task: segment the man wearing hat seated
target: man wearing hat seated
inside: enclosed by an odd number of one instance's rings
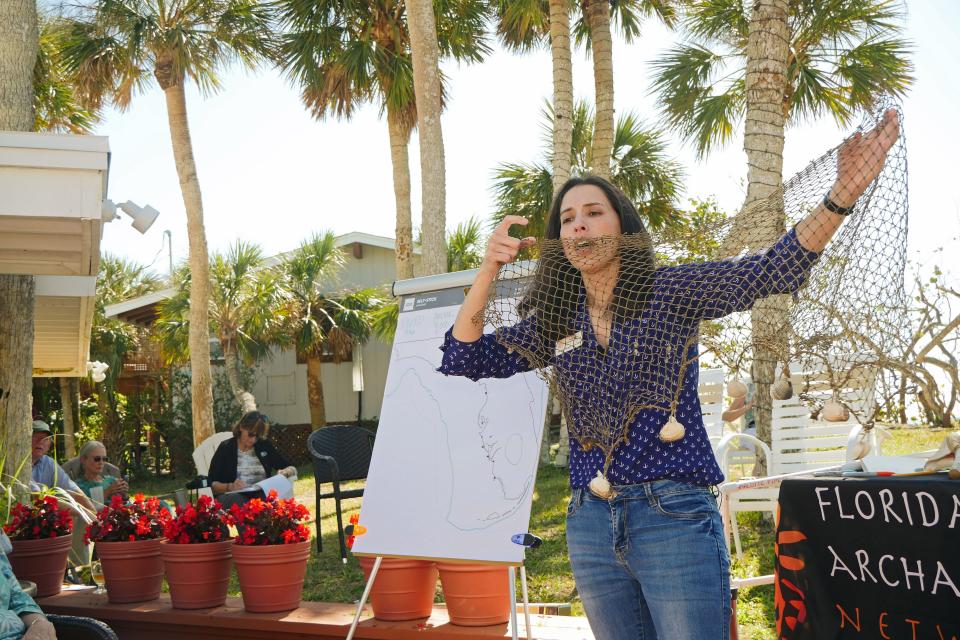
[[[39,491],[47,487],[58,487],[69,494],[80,506],[95,514],[94,505],[56,461],[47,455],[52,443],[52,431],[48,424],[40,420],[33,421],[31,487],[31,491]],[[75,522],[70,559],[72,564],[79,565],[87,564],[89,560],[88,550],[83,538],[85,520],[74,512]],[[71,505],[65,505],[72,510]]]

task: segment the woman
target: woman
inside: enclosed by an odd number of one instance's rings
[[[80,448],[79,457],[81,471],[77,484],[84,494],[102,504],[108,504],[112,495],[117,494],[125,495],[129,490],[128,484],[121,476],[120,478],[104,473],[104,467],[108,459],[105,447],[100,441],[90,440]]]
[[[257,497],[264,498],[263,492],[258,490],[236,494],[224,495],[256,484],[264,479],[279,473],[288,478],[296,477],[296,470],[277,450],[266,438],[269,431],[268,417],[257,411],[245,413],[233,428],[233,438],[226,440],[219,445],[211,461],[208,476],[214,493],[225,507]]]
[[[0,530],[0,640],[56,640],[56,630],[32,598],[23,591],[12,569],[7,556],[12,550],[12,546],[6,534]]]
[[[576,438],[571,438],[570,479],[572,494],[567,517],[568,550],[576,585],[595,636],[604,640],[728,638],[730,616],[729,561],[719,513],[710,487],[724,480],[710,447],[699,409],[696,367],[685,366],[697,353],[696,334],[699,321],[749,309],[761,297],[794,292],[803,285],[814,262],[858,198],[882,169],[886,154],[900,133],[897,113],[891,110],[870,134],[854,137],[840,150],[836,182],[818,206],[767,251],[738,260],[656,268],[652,246],[635,208],[621,191],[601,178],[572,178],[557,192],[547,225],[546,244],[561,244],[562,250],[544,249],[540,269],[516,314],[523,320],[494,334],[483,334],[482,322],[491,286],[502,266],[513,261],[519,251],[536,243],[534,238],[515,239],[507,234],[513,224],[528,224],[521,216],[507,216],[493,233],[482,264],[443,346],[442,373],[473,378],[506,377],[525,371],[550,367]],[[624,420],[625,434],[604,443],[603,419]],[[665,426],[678,419],[684,424],[679,438],[664,435]],[[627,274],[620,267],[627,262],[633,271]],[[605,486],[591,482],[600,475]],[[687,411],[674,411],[681,402]]]

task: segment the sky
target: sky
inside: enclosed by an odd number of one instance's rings
[[[337,235],[355,231],[393,237],[395,213],[387,124],[376,105],[362,107],[350,121],[315,120],[303,109],[296,89],[273,68],[250,72],[232,68],[223,74],[223,90],[212,96],[203,96],[191,85],[186,99],[203,198],[205,223],[210,251],[223,251],[237,239],[259,243],[267,256],[292,249],[313,233],[331,230]],[[552,92],[551,60],[547,49],[520,56],[497,47],[483,63],[466,66],[444,64],[450,96],[442,122],[446,159],[447,225],[449,229],[474,215],[486,220],[494,208],[492,170],[502,162],[529,162],[543,160],[541,113]],[[957,107],[960,96],[956,75],[960,52],[960,3],[955,0],[907,0],[905,37],[912,41],[915,82],[903,103],[903,126],[908,150],[910,217],[908,244],[912,259],[949,264],[949,252],[960,250],[960,201],[956,154],[960,141]],[[116,202],[128,200],[156,207],[162,214],[145,236],[132,229],[125,217],[109,224],[103,233],[102,251],[148,264],[162,276],[167,272],[168,248],[164,243],[164,230],[171,232],[173,261],[185,260],[188,250],[186,221],[172,155],[163,93],[155,86],[135,99],[127,112],[107,111],[95,134],[109,136],[111,155],[109,197]],[[680,38],[653,21],[646,22],[641,38],[630,45],[614,38],[615,107],[618,115],[633,110],[647,125],[657,124],[658,114],[650,88],[650,63]],[[684,199],[715,197],[724,210],[735,211],[745,194],[746,157],[742,150],[742,130],[728,146],[701,161],[680,140],[670,137],[669,153],[683,165],[686,176]],[[829,118],[787,129],[784,173],[785,179],[840,142],[845,134]],[[593,98],[592,63],[583,50],[574,50],[574,95]],[[414,226],[418,226],[420,206],[419,152],[415,132],[409,148]]]

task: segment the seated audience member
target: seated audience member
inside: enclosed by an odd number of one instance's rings
[[[7,559],[7,555],[13,548],[7,535],[0,530],[0,640],[56,640],[56,633],[53,624],[49,622],[33,599],[23,591]]]
[[[129,489],[127,482],[123,478],[106,473],[104,468],[107,461],[107,453],[105,447],[101,442],[93,440],[83,444],[78,455],[81,472],[76,482],[80,489],[90,498],[103,504],[108,504],[112,495],[119,494],[125,497]]]
[[[31,491],[38,491],[50,487],[58,487],[69,494],[80,506],[89,511],[88,516],[95,511],[95,506],[81,489],[55,461],[47,455],[52,443],[52,431],[45,422],[37,420],[33,422],[32,451]],[[87,564],[89,560],[89,551],[84,539],[85,520],[69,503],[64,503],[73,511],[74,523],[70,561],[74,566]]]
[[[230,493],[253,485],[278,472],[288,478],[296,477],[296,468],[289,463],[266,438],[269,431],[269,422],[265,415],[256,411],[245,413],[233,428],[234,437],[221,443],[212,458],[208,474],[212,489],[217,498],[226,508],[235,503],[241,503],[254,498],[264,498],[263,492],[258,490],[240,493]]]

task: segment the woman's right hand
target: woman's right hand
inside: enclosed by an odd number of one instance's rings
[[[529,223],[528,219],[521,216],[507,215],[495,228],[488,242],[486,253],[481,268],[496,271],[505,264],[512,262],[520,251],[536,244],[536,238],[531,236],[520,239],[515,238],[509,235],[509,231],[512,226],[519,224],[525,226]]]
[[[227,491],[236,491],[247,487],[246,482],[238,478],[233,482],[229,483]]]
[[[115,493],[126,493],[129,489],[128,483],[122,478],[116,478],[112,483],[105,488],[104,493],[104,497],[109,496]]]

